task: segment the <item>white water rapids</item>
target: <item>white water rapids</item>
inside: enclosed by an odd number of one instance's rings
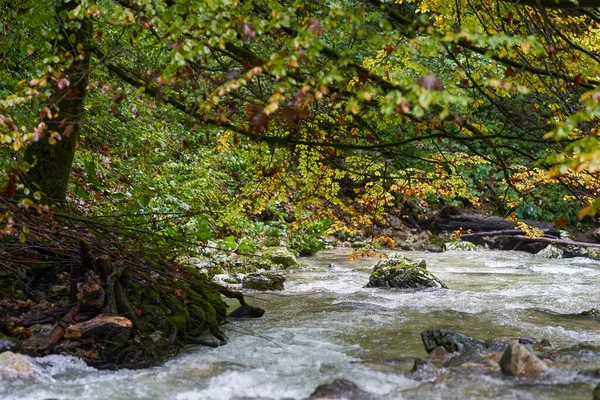
[[[313,268],[287,273],[286,290],[282,292],[252,293],[248,301],[267,310],[262,319],[235,322],[226,327],[231,342],[221,348],[191,347],[162,366],[144,370],[98,371],[73,358],[55,355],[34,360],[34,376],[30,379],[0,382],[0,400],[47,399],[163,399],[175,400],[246,399],[304,399],[319,385],[341,377],[349,380],[381,399],[529,399],[552,398],[568,399],[591,398],[591,390],[600,377],[592,371],[600,366],[600,352],[590,351],[568,363],[555,363],[547,375],[538,379],[520,379],[473,369],[442,368],[427,376],[416,376],[409,373],[414,358],[426,356],[420,337],[422,331],[433,328],[450,328],[480,339],[546,338],[557,348],[586,344],[600,346],[600,319],[564,316],[599,306],[600,262],[582,258],[558,260],[538,259],[524,253],[491,251],[430,253],[404,252],[410,258],[425,257],[429,269],[448,285],[448,290],[406,291],[362,288],[368,282],[369,268],[377,259],[347,260],[346,249],[334,249],[303,260]],[[330,262],[340,265],[329,269]]]

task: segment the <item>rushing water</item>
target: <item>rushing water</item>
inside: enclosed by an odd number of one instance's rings
[[[535,258],[523,253],[494,251],[429,253],[405,252],[411,258],[424,257],[429,269],[448,285],[448,290],[406,291],[362,288],[368,282],[369,268],[377,259],[348,260],[344,249],[334,249],[304,260],[312,269],[288,273],[285,292],[253,294],[249,301],[267,310],[264,318],[228,324],[229,344],[219,348],[191,348],[162,366],[139,371],[97,371],[72,358],[51,356],[35,360],[35,374],[33,379],[0,383],[0,399],[168,399],[173,400],[202,399],[299,399],[308,397],[317,385],[345,377],[381,399],[457,399],[478,398],[537,399],[544,398],[579,399],[590,398],[593,385],[598,382],[598,373],[589,372],[600,364],[599,354],[591,351],[566,363],[556,363],[542,379],[519,379],[471,368],[441,368],[419,376],[409,374],[414,358],[426,356],[419,336],[422,331],[433,328],[451,328],[481,339],[547,338],[558,348],[581,344],[600,345],[600,325],[597,319],[557,315],[577,313],[598,305],[600,263],[588,259],[548,260]],[[329,269],[330,262],[340,265]]]

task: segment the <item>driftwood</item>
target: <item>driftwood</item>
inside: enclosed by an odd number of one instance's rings
[[[507,236],[519,236],[523,235],[523,231],[519,229],[514,229],[512,230],[503,230],[493,231],[481,232],[462,234],[461,237],[465,239],[478,237]],[[556,237],[549,235],[544,236],[547,237],[556,238]],[[543,229],[542,232],[545,233]]]
[[[562,245],[566,245],[583,247],[600,248],[600,243],[581,242],[563,239],[558,239],[546,237],[539,237],[519,236],[515,236],[515,238],[523,241],[527,241],[544,243]]]
[[[65,316],[73,307],[67,308],[55,309],[34,314],[28,315],[23,318],[22,325],[25,327],[29,327],[38,324],[44,324],[55,323],[59,319]]]
[[[489,216],[472,213],[468,213],[455,207],[445,206],[438,214],[432,222],[432,227],[438,231],[453,231],[458,230],[476,232],[484,232],[510,230],[515,230],[517,222],[500,217],[494,216]],[[560,236],[560,231],[550,224],[545,224],[534,221],[522,220],[525,224],[539,229],[546,234],[558,237]]]
[[[46,343],[38,347],[38,351],[45,351],[49,349],[61,340],[63,337],[67,326],[70,325],[76,315],[80,312],[81,308],[78,304],[62,318],[55,326],[50,334]]]
[[[91,320],[69,326],[65,329],[64,338],[67,339],[76,339],[90,337],[105,337],[119,330],[130,330],[133,326],[132,322],[128,319],[124,317],[114,316],[100,315]]]

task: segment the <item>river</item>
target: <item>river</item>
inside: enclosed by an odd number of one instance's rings
[[[591,390],[600,377],[591,371],[600,365],[600,352],[582,349],[571,361],[555,363],[544,377],[536,379],[515,378],[474,368],[441,368],[417,375],[409,373],[415,358],[426,356],[420,337],[422,331],[433,328],[450,328],[481,339],[547,338],[557,349],[577,345],[600,345],[600,324],[598,319],[566,316],[598,306],[600,262],[582,258],[559,260],[539,259],[524,253],[492,251],[431,253],[403,252],[410,258],[426,258],[429,269],[448,286],[447,290],[406,291],[362,288],[368,281],[369,269],[377,260],[370,257],[348,262],[346,249],[332,249],[302,260],[312,268],[287,273],[286,291],[249,294],[248,302],[266,309],[264,318],[231,323],[226,328],[230,343],[218,348],[193,347],[161,366],[144,370],[98,371],[73,358],[54,355],[35,360],[34,379],[0,383],[0,398],[8,400],[43,399],[161,399],[177,400],[242,399],[300,399],[308,397],[317,386],[337,378],[348,379],[382,399],[536,399],[545,398],[578,399],[591,398]]]

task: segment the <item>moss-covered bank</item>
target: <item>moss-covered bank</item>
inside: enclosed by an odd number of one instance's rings
[[[21,351],[34,356],[50,354],[70,354],[84,359],[88,364],[99,368],[144,367],[156,364],[173,355],[186,343],[223,344],[228,340],[219,327],[226,317],[226,305],[220,293],[238,296],[212,283],[196,268],[169,261],[175,257],[165,252],[165,248],[140,240],[126,240],[115,230],[111,233],[82,222],[83,218],[57,218],[49,208],[28,209],[4,202],[0,214],[11,215],[10,228],[5,221],[0,239],[0,252],[3,256],[0,265],[0,341],[8,346],[4,350]]]

